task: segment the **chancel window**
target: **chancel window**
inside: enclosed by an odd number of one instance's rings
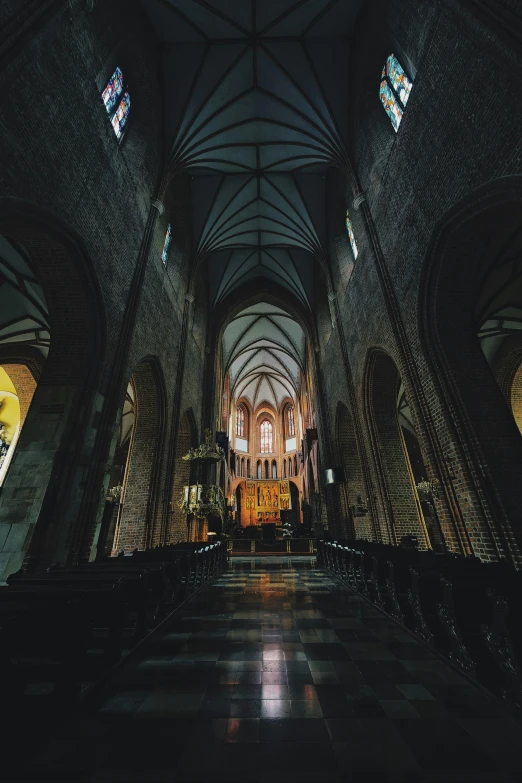
[[[271,453],[273,450],[273,429],[272,425],[268,420],[264,420],[261,424],[260,428],[261,440],[261,453]]]
[[[129,93],[125,88],[122,70],[118,66],[102,92],[102,99],[106,109],[111,119],[111,123],[116,137],[120,140],[122,136],[129,117],[131,102]]]
[[[394,54],[390,54],[382,71],[380,87],[380,98],[384,108],[389,117],[396,132],[398,131],[403,116],[404,110],[410,95],[413,83],[408,77],[400,64]]]
[[[236,414],[236,436],[243,438],[245,437],[245,411],[242,405],[237,407]]]
[[[167,266],[168,257],[169,253],[169,249],[171,241],[171,225],[169,224],[166,232],[163,249],[162,254],[162,259],[164,266]]]
[[[346,212],[346,227],[353,254],[356,260],[358,255],[358,250],[355,238],[351,221],[348,209]]]
[[[290,438],[295,436],[295,428],[294,407],[290,405],[287,408],[287,437]]]

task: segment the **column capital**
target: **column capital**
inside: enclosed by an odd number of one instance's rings
[[[359,192],[355,197],[353,201],[353,206],[356,211],[358,211],[362,203],[366,201],[366,196],[363,192]]]
[[[154,208],[158,210],[159,215],[163,215],[165,211],[165,209],[164,205],[160,199],[154,198],[151,203],[152,208]]]

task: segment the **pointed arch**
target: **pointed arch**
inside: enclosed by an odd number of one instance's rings
[[[119,522],[114,541],[113,549],[114,553],[147,548],[160,541],[161,532],[160,507],[160,484],[166,415],[165,404],[165,385],[160,363],[155,357],[146,357],[138,365],[132,374],[130,380],[134,399],[133,422],[121,498],[122,505]]]

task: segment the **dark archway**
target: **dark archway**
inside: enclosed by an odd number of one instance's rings
[[[452,421],[453,429],[440,434],[446,460],[451,462],[453,481],[459,481],[459,494],[464,518],[473,521],[472,547],[476,554],[486,559],[502,557],[519,560],[522,543],[522,519],[520,513],[520,478],[522,474],[522,439],[514,416],[509,393],[519,361],[516,355],[519,338],[514,327],[522,308],[522,183],[515,178],[492,184],[456,207],[435,234],[424,277],[421,300],[422,329],[427,353],[433,360],[433,379],[439,398],[434,404],[433,418]]]
[[[353,535],[357,538],[372,540],[374,537],[370,515],[366,502],[367,494],[354,424],[353,417],[348,407],[340,401],[337,407],[335,428],[338,454],[340,464],[344,469],[345,481],[340,488],[340,498],[343,527],[349,531],[353,531]]]
[[[294,526],[299,528],[301,523],[300,504],[300,494],[298,486],[293,481],[289,481],[290,497],[290,501],[291,509],[287,516],[288,521]]]
[[[74,557],[76,545],[82,534],[80,527],[86,525],[83,508],[92,504],[85,466],[89,462],[97,434],[97,392],[102,392],[99,371],[105,352],[105,320],[101,294],[89,259],[81,241],[68,227],[43,210],[4,198],[0,203],[0,233],[34,272],[45,298],[52,341],[17,445],[16,465],[23,482],[10,471],[6,478],[0,501],[0,515],[9,528],[0,553],[0,576],[4,578],[25,563],[29,567],[58,561],[63,563]]]
[[[163,378],[159,363],[153,357],[146,357],[138,366],[132,375],[128,392],[133,400],[133,414],[134,419],[131,433],[123,429],[125,416],[131,415],[124,407],[122,417],[122,435],[127,436],[128,450],[122,488],[120,518],[113,546],[113,552],[141,549],[159,543],[161,526],[159,516],[160,465],[163,452],[163,440],[165,428],[165,395]]]
[[[400,378],[396,365],[388,354],[380,350],[373,350],[370,355],[367,364],[365,393],[366,403],[366,414],[369,428],[377,482],[379,487],[380,513],[379,537],[385,542],[400,545],[408,536],[417,539],[419,548],[429,547],[429,540],[418,496],[415,487],[415,482],[399,421],[397,403],[400,386]]]

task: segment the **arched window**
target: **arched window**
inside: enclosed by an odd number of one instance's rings
[[[241,477],[245,478],[245,460],[243,457],[241,460]]]
[[[297,458],[298,457],[294,456],[294,476],[296,476],[298,475]]]
[[[261,424],[260,428],[261,440],[261,453],[271,453],[273,450],[273,429],[272,424],[268,420],[264,420]]]
[[[236,471],[236,476],[239,476],[240,474],[240,460],[238,456],[236,456],[236,468],[235,473]]]
[[[251,463],[249,458],[247,461],[247,478],[251,478]]]
[[[354,258],[356,260],[358,256],[358,250],[349,213],[348,209],[346,212],[346,227]]]
[[[287,437],[290,438],[295,437],[295,427],[294,408],[292,405],[288,405],[286,409],[287,421],[286,423],[287,427]]]
[[[259,460],[258,459],[257,464],[256,471],[257,479],[261,479],[262,477],[262,472],[261,461]]]
[[[245,437],[245,408],[241,405],[237,407],[236,414],[236,436],[243,438]]]
[[[292,464],[292,460],[290,457],[288,460],[288,473],[289,477],[292,477],[293,475]]]
[[[389,117],[396,132],[397,132],[404,112],[405,107],[410,95],[413,84],[404,71],[404,70],[393,53],[388,57],[381,76],[380,91],[380,98],[385,110]]]
[[[123,75],[121,69],[117,67],[102,93],[102,99],[106,109],[111,119],[111,123],[116,137],[120,140],[128,120],[131,102],[129,92],[125,89]]]
[[[167,266],[168,257],[171,240],[171,225],[169,224],[167,228],[162,254],[162,259],[164,266]]]
[[[273,460],[272,463],[272,479],[277,479],[277,464],[275,460]]]
[[[286,478],[287,476],[287,465],[286,460],[283,460],[283,478]]]
[[[269,478],[269,464],[268,460],[265,460],[264,465],[264,478],[267,479]]]

